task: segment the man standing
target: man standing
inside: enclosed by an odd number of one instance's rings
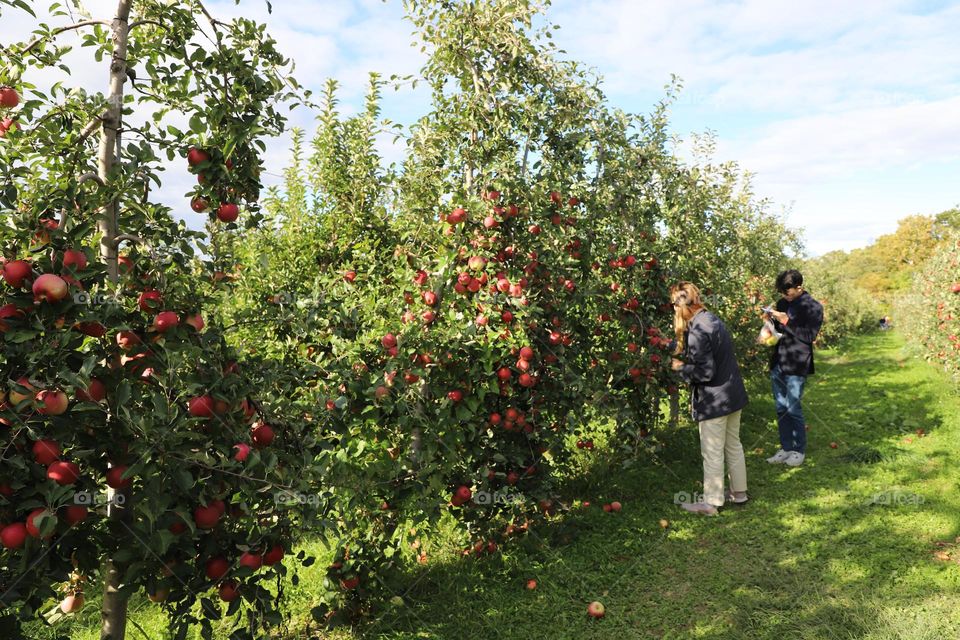
[[[777,275],[776,286],[782,297],[775,305],[775,310],[767,314],[782,337],[774,348],[770,361],[770,374],[778,421],[781,449],[766,461],[770,463],[784,463],[791,466],[798,466],[804,461],[806,444],[805,422],[801,406],[801,401],[806,378],[814,373],[813,344],[823,323],[823,306],[803,289],[803,277],[798,270],[787,270]]]

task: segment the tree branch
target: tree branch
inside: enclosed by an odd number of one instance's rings
[[[46,36],[38,38],[29,44],[22,52],[25,55],[45,41],[65,32],[93,25],[98,25],[112,26],[112,23],[104,20],[87,20],[56,29]]]
[[[163,28],[167,26],[157,20],[143,19],[132,22],[128,25],[128,30],[132,30],[137,27],[143,25],[147,24],[151,24]]]

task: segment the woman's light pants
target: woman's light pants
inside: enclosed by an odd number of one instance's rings
[[[722,506],[724,502],[724,461],[730,477],[730,490],[734,492],[746,492],[747,482],[744,451],[739,437],[741,410],[727,415],[699,422],[702,457],[703,461],[704,481],[703,502],[715,506]]]

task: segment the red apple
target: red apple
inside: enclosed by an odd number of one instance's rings
[[[535,590],[537,587],[537,581],[533,579],[531,579],[527,581],[526,585],[526,589],[531,590]]]
[[[382,337],[381,342],[382,346],[386,349],[390,349],[397,346],[397,340],[395,336],[391,333],[387,333]]]
[[[15,108],[19,103],[20,99],[19,95],[15,89],[9,86],[2,86],[0,89],[0,107],[7,108]]]
[[[270,566],[274,565],[282,561],[285,552],[283,546],[279,544],[275,544],[263,557],[263,564]]]
[[[192,210],[197,213],[201,213],[206,210],[209,206],[209,202],[203,198],[197,197],[192,200],[190,205]]]
[[[263,563],[263,557],[259,554],[248,552],[244,552],[241,556],[238,563],[242,566],[246,566],[255,571],[261,567]]]
[[[351,283],[355,281],[357,274],[357,272],[353,270],[348,270],[344,272],[343,277],[344,280]]]
[[[588,605],[587,612],[589,616],[595,619],[599,619],[605,617],[605,608],[603,604],[597,601],[593,601]]]
[[[132,478],[123,478],[123,474],[127,471],[128,467],[125,465],[119,465],[110,468],[106,474],[106,482],[109,487],[116,489],[126,488],[132,485]]]
[[[217,211],[217,218],[222,222],[228,223],[233,222],[238,218],[239,213],[239,209],[237,205],[232,203],[225,203],[220,205]]]
[[[28,262],[24,260],[13,260],[15,261],[6,262],[3,266],[2,274],[5,281],[11,286],[15,288],[22,288],[24,281],[32,274],[32,265]]]
[[[454,501],[457,501],[461,504],[468,502],[472,497],[472,492],[470,488],[465,485],[461,485],[457,487],[454,493]]]
[[[220,599],[226,602],[231,602],[240,597],[239,586],[236,580],[229,580],[222,583],[219,587],[218,592]]]
[[[269,425],[263,422],[256,422],[251,429],[251,439],[254,447],[259,449],[269,446],[274,439],[275,435],[273,428]]]
[[[23,393],[13,388],[10,389],[8,397],[10,403],[14,408],[26,400],[31,399],[34,397],[35,388],[27,377],[22,377],[17,380],[17,385],[26,389],[28,393]]]
[[[65,510],[63,518],[66,523],[71,526],[75,525],[85,520],[88,515],[88,511],[87,507],[79,505],[72,505],[65,508]]]
[[[960,293],[960,282],[959,282],[952,284],[951,291],[954,293]]]
[[[52,274],[43,274],[34,281],[32,289],[35,299],[51,302],[58,302],[66,298],[69,292],[68,284],[59,276]]]
[[[217,581],[221,579],[226,575],[230,568],[230,562],[221,556],[217,556],[208,560],[205,564],[205,575],[211,580]]]
[[[233,457],[236,461],[240,462],[244,462],[247,458],[251,450],[250,446],[244,443],[238,443],[232,448],[236,450],[236,452]]]
[[[340,580],[340,584],[344,590],[351,590],[355,589],[359,586],[360,582],[359,576],[355,575],[347,576]]]
[[[201,529],[211,529],[216,526],[223,513],[220,509],[218,505],[212,502],[205,506],[199,506],[195,508],[193,513],[196,526]]]
[[[188,409],[189,413],[192,417],[209,418],[213,418],[215,411],[215,404],[213,398],[208,395],[203,395],[191,399],[188,403]]]
[[[208,152],[192,147],[188,150],[187,157],[188,163],[192,168],[204,162],[209,162],[211,158]]]
[[[151,289],[143,291],[138,298],[138,306],[142,312],[150,312],[158,310],[162,305],[162,295],[159,291]]]
[[[36,508],[27,516],[25,525],[28,534],[36,539],[41,537],[40,531],[35,522],[37,518],[47,515],[52,515],[51,511],[45,508]],[[46,539],[50,538],[52,534],[47,534]]]
[[[459,403],[463,398],[463,392],[459,390],[452,390],[447,393],[448,399],[455,403]]]
[[[185,323],[193,328],[198,332],[202,332],[205,326],[205,322],[203,317],[200,313],[196,313],[187,317]]]
[[[9,328],[9,324],[5,323],[4,320],[8,319],[21,317],[25,315],[13,302],[2,306],[0,306],[0,333],[6,332]]]
[[[61,454],[61,450],[58,443],[52,440],[37,440],[32,447],[32,452],[36,463],[44,466],[48,466],[59,458]]]
[[[618,501],[614,501],[610,503],[610,510],[613,512],[620,512],[622,509],[622,504]]]
[[[67,410],[69,403],[67,395],[62,390],[43,390],[38,392],[35,398],[38,404],[38,413],[45,415],[59,416],[64,414]]]
[[[160,333],[164,333],[178,326],[180,321],[179,315],[171,311],[165,311],[158,314],[154,319],[153,326],[156,331]]]
[[[20,94],[17,93],[17,90],[12,87],[5,87],[0,87],[0,107],[7,109],[12,109],[20,103]]]
[[[47,466],[47,477],[60,485],[71,485],[75,483],[79,477],[80,473],[79,466],[72,462],[56,461]]]
[[[62,265],[64,269],[71,269],[75,271],[81,270],[86,268],[88,263],[86,255],[83,251],[70,249],[65,251],[63,258]]]
[[[79,322],[73,326],[76,330],[85,335],[96,338],[101,338],[106,335],[107,331],[106,327],[102,324],[98,322]]]
[[[7,117],[0,120],[0,138],[4,138],[9,130],[19,130],[20,128],[19,124],[15,120],[15,118]]]
[[[74,593],[66,596],[60,603],[59,608],[65,614],[72,614],[81,610],[84,605],[85,601],[83,593]]]
[[[142,344],[142,340],[135,332],[127,330],[117,332],[116,338],[117,345],[124,351],[128,351],[132,349],[137,345]]]
[[[0,541],[6,549],[14,549],[22,547],[27,537],[27,532],[26,525],[20,522],[16,522],[3,527],[0,531]]]

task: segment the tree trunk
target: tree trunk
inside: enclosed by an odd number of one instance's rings
[[[121,122],[124,86],[127,76],[127,59],[129,19],[132,0],[118,0],[116,15],[112,24],[113,52],[110,67],[108,106],[102,125],[98,162],[98,173],[103,183],[109,187],[111,174],[116,160],[119,156],[119,130]],[[124,640],[127,619],[128,597],[120,591],[122,576],[119,566],[109,557],[104,561],[103,574],[103,598],[101,614],[101,640]],[[119,280],[117,243],[118,231],[118,204],[116,199],[112,199],[105,205],[98,223],[98,229],[102,235],[100,252],[102,261],[106,264],[110,280],[115,283]],[[127,522],[132,508],[130,492],[126,490],[115,491],[111,489],[108,493],[108,517],[113,521]]]
[[[98,158],[98,174],[104,184],[109,184],[111,171],[114,165],[118,140],[118,132],[121,120],[124,86],[127,76],[127,68],[128,28],[131,0],[118,0],[117,12],[112,25],[113,52],[110,67],[108,106],[103,118]],[[110,200],[103,209],[98,225],[101,235],[101,258],[106,264],[110,278],[115,283],[118,278],[118,270],[116,238],[118,234],[117,209],[117,200]]]
[[[671,425],[677,425],[679,421],[680,409],[679,390],[674,389],[669,394],[669,407],[670,413],[669,420]]]

